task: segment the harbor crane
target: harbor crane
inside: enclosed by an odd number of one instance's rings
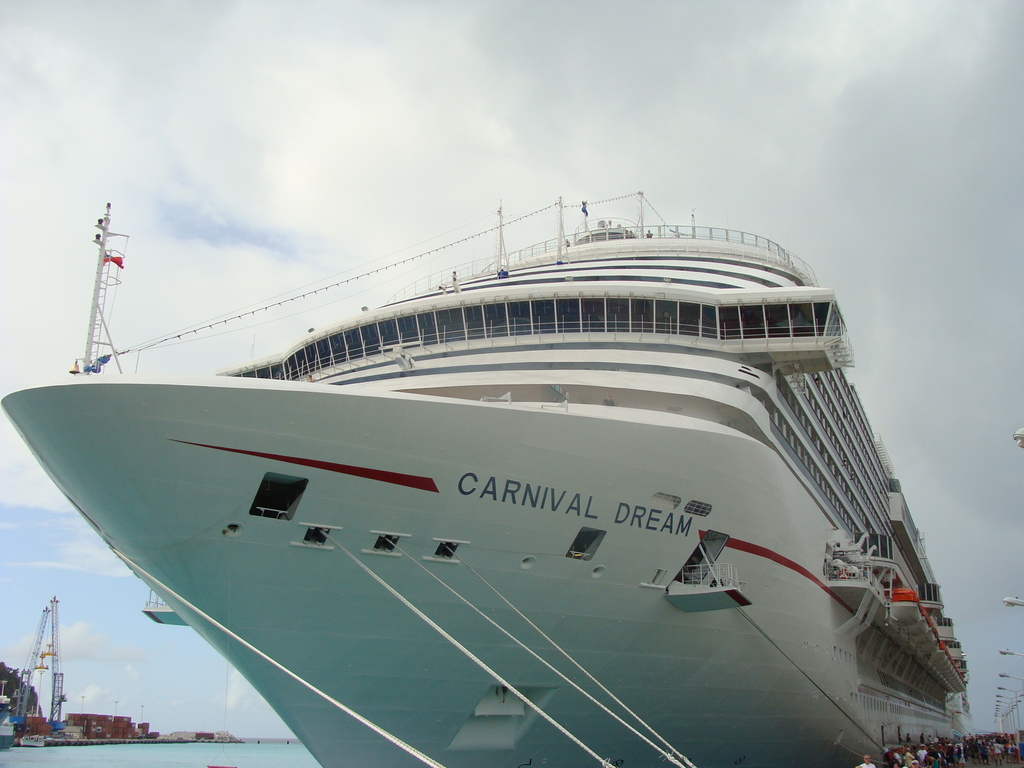
[[[51,670],[51,707],[49,721],[54,731],[63,729],[61,718],[62,705],[67,699],[63,690],[63,674],[60,670],[59,643],[58,600],[54,596],[48,605],[43,609],[28,658],[19,674],[18,687],[15,693],[10,721],[20,732],[25,730],[26,717],[30,716],[29,705],[33,678],[36,672]],[[41,651],[48,624],[50,629],[50,640],[45,651]]]

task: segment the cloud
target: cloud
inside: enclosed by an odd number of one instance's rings
[[[92,623],[78,621],[68,626],[60,625],[60,650],[62,662],[91,661],[115,665],[127,663],[134,669],[134,665],[144,663],[149,659],[145,650],[132,646],[113,646],[108,636],[101,632],[94,631]],[[33,633],[22,637],[17,643],[0,650],[0,656],[19,660],[26,659],[31,650],[35,637]]]

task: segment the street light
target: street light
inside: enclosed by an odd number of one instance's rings
[[[1024,656],[1024,654],[1011,651],[1007,649],[1002,649],[998,652],[1002,655]]]
[[[1024,427],[1015,432],[1013,438],[1016,443],[1019,447],[1024,448]]]

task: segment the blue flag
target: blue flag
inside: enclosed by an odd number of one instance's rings
[[[587,218],[589,215],[587,208],[587,202],[583,200],[582,205],[582,212]]]

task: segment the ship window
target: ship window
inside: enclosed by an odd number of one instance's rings
[[[393,319],[378,322],[378,328],[382,345],[393,345],[399,341],[397,322]]]
[[[364,343],[364,354],[368,356],[378,353],[380,349],[379,337],[377,331],[376,323],[371,323],[360,328],[361,335]]]
[[[805,336],[814,335],[814,325],[812,313],[811,304],[790,304],[790,318],[794,336]]]
[[[655,304],[655,332],[673,334],[677,333],[679,305],[674,301],[657,300]]]
[[[529,301],[508,302],[508,319],[511,330],[511,335],[532,335],[531,306]]]
[[[766,322],[769,337],[787,337],[790,335],[789,328],[789,322],[788,305],[782,304],[770,304],[765,307]]]
[[[605,304],[604,299],[582,299],[582,307],[583,329],[586,332],[605,332]]]
[[[740,312],[742,327],[742,333],[744,338],[765,338],[765,323],[763,306],[759,304],[752,306],[748,305],[740,307]]]
[[[532,301],[534,333],[551,333],[555,332],[555,309],[553,300],[536,300]]]
[[[628,332],[630,328],[629,303],[629,299],[617,299],[609,298],[607,301],[607,328],[608,332]]]
[[[434,315],[432,312],[418,314],[417,317],[422,343],[427,344],[432,344],[437,342],[437,334]]]
[[[250,378],[256,378],[256,372],[254,371],[246,371],[241,374],[241,377]]]
[[[271,377],[273,379],[277,379],[279,380],[284,378],[284,368],[282,364],[275,364],[270,367]]]
[[[297,364],[296,355],[294,354],[285,360],[285,369],[287,378],[292,379],[297,377]]]
[[[295,374],[300,377],[306,375],[308,371],[307,366],[306,353],[304,349],[300,349],[294,354],[295,364]]]
[[[333,335],[329,339],[332,351],[332,356],[336,363],[344,362],[347,358],[344,336],[341,332]]]
[[[358,329],[348,329],[344,334],[349,360],[363,357],[363,352],[362,339]]]
[[[606,531],[587,527],[582,527],[575,538],[566,554],[566,558],[585,560],[590,560],[595,554],[606,535]]]
[[[717,318],[716,307],[711,305],[702,305],[702,323],[701,336],[709,338],[718,338],[718,322]]]
[[[314,343],[306,346],[305,351],[308,373],[312,373],[319,368],[316,346],[316,344]]]
[[[826,328],[825,335],[830,336],[838,336],[842,334],[842,324],[840,314],[837,306],[833,303]]]
[[[631,299],[631,309],[632,331],[636,333],[653,332],[654,307],[654,301],[649,299]]]
[[[817,335],[825,335],[830,306],[830,302],[819,302],[814,304],[814,311]]]
[[[483,307],[479,305],[473,305],[462,308],[464,313],[467,338],[481,338],[485,336]]]
[[[269,368],[260,368],[255,371],[256,378],[270,378],[270,373]]]
[[[400,339],[402,343],[412,343],[420,341],[419,331],[417,326],[416,317],[413,315],[406,315],[398,318],[397,322],[400,335]]]
[[[275,473],[266,473],[263,478],[249,510],[250,515],[277,519],[292,520],[300,500],[308,484],[309,479]]]
[[[465,329],[463,321],[462,312],[460,307],[444,309],[435,311],[438,327],[438,332],[440,339],[444,342],[458,341],[465,338]]]
[[[563,333],[579,333],[581,328],[580,317],[580,299],[559,299],[557,302],[557,308],[558,330]]]
[[[325,338],[316,342],[316,347],[319,360],[319,367],[326,367],[332,363],[330,345],[329,340]]]
[[[700,335],[701,309],[699,304],[679,302],[679,321],[678,330],[679,334],[696,336]]]
[[[719,322],[721,339],[736,339],[740,338],[739,312],[739,308],[735,306],[730,306],[726,307],[719,307]]]
[[[485,313],[485,323],[489,337],[503,337],[508,335],[508,323],[506,311],[506,307],[504,303],[498,303],[494,304],[489,304],[484,307]]]
[[[694,515],[704,517],[708,515],[712,509],[712,505],[705,502],[694,500],[690,500],[684,507],[684,512]]]

